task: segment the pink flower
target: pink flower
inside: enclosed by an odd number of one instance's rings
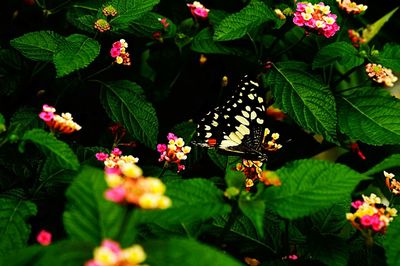
[[[194,14],[199,17],[203,18],[207,18],[208,16],[208,10],[203,8],[197,8],[194,10]]]
[[[196,1],[195,1],[191,4],[187,4],[191,13],[195,18],[199,18],[204,20],[208,18],[208,15],[209,9],[205,8],[200,2]]]
[[[54,117],[54,113],[50,112],[41,112],[39,115],[40,118],[46,122],[47,122],[51,121]]]
[[[116,57],[120,55],[120,50],[119,48],[115,48],[113,47],[110,51],[111,57],[115,58]]]
[[[157,151],[161,153],[163,153],[165,150],[166,152],[167,146],[164,144],[158,144],[157,147]]]
[[[178,171],[178,173],[183,170],[185,170],[185,165],[178,165],[177,173]]]
[[[120,49],[122,46],[121,42],[119,41],[115,42],[114,42],[112,46],[113,48]]]
[[[96,155],[95,155],[97,159],[97,160],[101,161],[105,161],[108,157],[108,154],[101,152],[100,153],[96,153]]]
[[[168,133],[167,138],[169,140],[176,140],[177,138],[177,136],[176,135],[172,133]]]
[[[354,207],[356,209],[358,209],[363,203],[363,201],[359,200],[357,200],[353,202],[352,201],[351,206]]]
[[[103,266],[99,264],[94,260],[90,260],[88,261],[83,265],[86,266]]]
[[[122,153],[122,151],[118,148],[114,148],[112,152],[111,153],[116,156],[120,156]]]
[[[104,241],[103,239],[101,246],[106,247],[112,251],[113,253],[118,254],[121,252],[121,248],[119,243],[111,240],[105,239]]]
[[[298,258],[298,256],[294,254],[290,255],[288,257],[289,260],[297,260]]]
[[[371,225],[372,223],[372,217],[368,215],[366,215],[360,218],[362,219],[360,221],[363,226],[367,227]]]
[[[124,201],[125,197],[125,189],[121,186],[117,186],[119,187],[116,187],[109,189],[105,192],[105,198],[113,202],[120,203]]]
[[[36,238],[37,242],[44,246],[47,246],[51,244],[52,240],[52,234],[49,232],[45,230],[41,230],[37,236]]]

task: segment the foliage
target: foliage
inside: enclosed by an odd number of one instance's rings
[[[374,193],[390,208],[400,208],[400,201],[393,188],[386,184],[384,171],[400,176],[400,104],[397,81],[393,85],[371,79],[366,71],[367,63],[380,64],[394,75],[400,75],[400,50],[398,1],[368,1],[368,9],[360,14],[348,14],[333,0],[326,1],[340,29],[330,38],[293,22],[297,1],[257,0],[229,1],[203,1],[202,13],[196,13],[190,1],[142,0],[6,0],[2,7],[3,19],[0,35],[0,265],[83,265],[93,257],[93,250],[106,239],[117,241],[123,249],[138,243],[145,249],[148,265],[372,265],[400,265],[399,220],[394,214],[388,228],[379,232],[360,230],[345,217],[353,210],[352,203]],[[279,133],[280,150],[267,152],[268,160],[263,162],[258,176],[250,182],[246,172],[240,172],[243,157],[195,144],[197,125],[208,111],[223,104],[246,74],[259,82],[261,94],[266,103],[265,125],[270,131]],[[144,177],[157,177],[166,185],[165,195],[173,204],[166,209],[148,209],[127,203],[119,204],[106,197],[109,185],[103,163],[96,159],[96,153],[112,153],[115,148],[135,157]],[[174,161],[165,161],[159,144],[166,143],[170,132],[182,138],[191,149],[176,170]],[[45,114],[69,119],[67,112],[73,115],[73,120],[82,127],[66,133],[66,127],[46,119]],[[38,245],[37,235],[44,229],[52,233],[52,243],[48,246]],[[357,38],[349,36],[349,29],[361,35]],[[47,105],[57,108],[50,112]]]

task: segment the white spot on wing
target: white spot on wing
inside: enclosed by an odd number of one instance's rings
[[[237,115],[236,117],[235,115],[235,119],[242,124],[246,126],[249,126],[250,125],[249,121],[245,118],[241,116]]]

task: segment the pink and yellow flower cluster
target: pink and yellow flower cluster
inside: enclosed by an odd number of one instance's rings
[[[165,161],[167,165],[168,164],[175,164],[179,167],[178,168],[177,172],[181,172],[180,171],[185,169],[185,165],[181,164],[182,161],[187,159],[187,154],[191,152],[191,147],[189,146],[185,146],[185,143],[183,139],[179,137],[172,133],[168,133],[167,137],[168,141],[168,145],[164,144],[158,144],[157,146],[157,150],[160,154],[159,162]]]
[[[281,182],[278,176],[274,172],[270,171],[263,171],[262,168],[263,162],[259,161],[255,161],[243,159],[241,163],[236,163],[236,170],[244,173],[246,177],[245,185],[248,192],[255,183],[259,181],[263,183],[267,186],[280,186]]]
[[[129,163],[136,163],[140,160],[136,157],[131,156],[133,155],[122,155],[122,151],[118,148],[114,148],[110,154],[105,153],[101,152],[100,153],[96,153],[96,157],[98,161],[103,161],[106,168],[119,168],[122,164]]]
[[[193,17],[198,18],[204,20],[208,18],[208,14],[210,10],[204,7],[205,6],[200,3],[201,2],[195,1],[191,4],[187,4],[188,7],[190,11],[193,16]]]
[[[340,28],[336,22],[337,15],[331,13],[330,7],[321,2],[318,4],[313,4],[306,2],[298,2],[297,5],[296,11],[294,14],[293,21],[297,26],[304,27],[311,30],[323,35],[328,38],[333,36]]]
[[[120,64],[127,65],[127,66],[131,65],[130,56],[128,52],[126,52],[126,48],[128,47],[128,43],[123,39],[121,39],[118,41],[113,43],[110,53],[111,57],[115,58],[115,63]]]
[[[362,4],[358,4],[349,0],[337,0],[338,3],[340,8],[343,10],[344,10],[349,14],[359,14],[363,12],[368,8],[367,6]]]
[[[119,243],[105,238],[102,242],[100,247],[95,248],[93,254],[93,258],[85,263],[85,266],[140,266],[142,262],[146,261],[146,254],[142,247],[142,246],[136,244],[124,249],[122,249]]]
[[[356,31],[352,29],[350,29],[348,30],[348,34],[350,41],[351,41],[353,46],[357,48],[361,46],[359,45],[366,43],[366,42],[365,38],[362,37],[359,32]]]
[[[386,231],[387,227],[393,219],[393,217],[397,216],[397,211],[395,208],[391,208],[383,204],[381,198],[372,193],[369,197],[362,195],[363,200],[357,200],[351,203],[352,206],[355,211],[350,213],[346,213],[346,217],[356,229],[363,231],[364,230],[368,231],[377,232],[384,234]]]
[[[370,63],[368,63],[365,68],[368,76],[370,78],[374,81],[378,83],[382,83],[384,86],[389,87],[393,87],[394,85],[394,81],[395,83],[398,79],[392,72],[392,70],[384,67],[380,64]]]
[[[81,128],[82,127],[75,122],[74,123],[72,115],[69,113],[62,113],[61,116],[55,113],[56,109],[53,107],[46,104],[44,104],[42,108],[42,112],[38,115],[49,127],[52,132],[56,132],[60,133],[69,134],[73,132],[78,131],[81,129]]]

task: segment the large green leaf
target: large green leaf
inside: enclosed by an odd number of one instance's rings
[[[208,28],[205,28],[198,33],[193,39],[191,43],[191,49],[196,52],[210,54],[221,54],[230,55],[241,56],[250,60],[254,59],[254,55],[248,50],[243,47],[236,47],[232,45],[219,43],[213,40],[212,30]]]
[[[312,258],[320,261],[324,263],[324,265],[335,266],[343,266],[348,265],[347,263],[349,255],[349,244],[346,243],[345,240],[335,235],[328,235],[310,234],[307,238],[307,248]]]
[[[104,171],[88,166],[84,166],[66,193],[67,201],[66,210],[63,215],[64,225],[69,237],[76,240],[92,242],[94,244],[99,244],[105,238],[109,238],[126,244],[133,241],[136,236],[136,231],[131,219],[131,213],[127,208],[112,202],[106,200],[104,194],[107,187],[104,178]]]
[[[318,51],[313,61],[312,66],[314,68],[318,68],[325,67],[337,61],[341,66],[344,66],[347,70],[360,65],[364,63],[364,58],[359,55],[357,49],[350,44],[346,42],[336,42],[325,46]]]
[[[389,68],[394,71],[400,71],[400,44],[392,43],[386,43],[383,48],[383,49],[379,54],[377,57],[376,61],[384,66],[384,67]]]
[[[33,108],[25,107],[21,107],[14,113],[10,120],[10,123],[8,131],[8,135],[14,135],[20,137],[25,133],[25,131],[30,129],[39,127],[39,118],[38,114]]]
[[[112,120],[123,124],[124,126],[132,136],[150,148],[154,149],[156,145],[158,133],[158,121],[154,107],[144,98],[143,91],[139,85],[133,82],[125,80],[119,80],[119,81],[103,83],[104,86],[101,92],[101,99],[103,106]]]
[[[383,171],[389,171],[390,168],[396,168],[400,167],[400,154],[393,154],[383,160],[364,173],[366,175],[373,175],[378,173],[382,173],[382,178],[383,176]]]
[[[330,141],[335,140],[336,130],[336,107],[333,95],[329,88],[304,70],[305,65],[298,62],[286,62],[284,63],[278,63],[277,67],[270,69],[268,73],[264,76],[264,84],[271,87],[275,103],[287,114],[305,129],[322,135]]]
[[[360,181],[370,178],[356,172],[350,168],[344,165],[331,163],[327,161],[317,160],[309,160],[305,159],[292,162],[275,171],[281,180],[282,185],[278,187],[270,187],[265,193],[265,199],[269,208],[285,218],[294,219],[307,216],[329,207],[346,199],[349,195],[359,183]]]
[[[396,266],[400,265],[400,237],[399,239],[400,231],[400,219],[399,219],[395,217],[393,222],[389,225],[387,231],[386,236],[384,239],[383,245],[385,250],[386,259],[389,266]]]
[[[20,248],[26,246],[30,233],[30,225],[26,223],[30,217],[36,215],[36,205],[31,202],[23,200],[19,200],[11,199],[0,198],[0,255],[3,255],[9,252]]]
[[[34,143],[38,148],[43,150],[46,152],[50,152],[51,156],[58,162],[60,166],[64,167],[65,169],[76,170],[80,168],[80,164],[75,154],[68,145],[64,142],[57,139],[51,134],[41,129],[33,129],[24,133],[22,140],[25,141],[30,141]],[[24,143],[21,143],[21,147],[23,147]]]
[[[100,51],[100,44],[95,40],[84,35],[78,34],[73,34],[65,38],[65,42],[64,42],[58,46],[58,51],[55,53],[53,58],[57,73],[57,77],[61,77],[66,75],[74,71],[85,67],[89,65],[98,55]]]
[[[253,224],[258,233],[261,238],[264,237],[264,224],[265,218],[264,220],[266,206],[266,202],[261,199],[249,199],[245,196],[241,196],[238,203],[239,205],[240,210],[242,211],[244,215],[248,217]]]
[[[187,180],[174,180],[166,183],[167,187],[166,191],[166,195],[170,197],[172,201],[172,205],[170,208],[163,210],[154,210],[150,211],[146,210],[138,210],[136,213],[138,222],[143,223],[149,223],[154,222],[162,224],[173,224],[190,223],[198,221],[203,221],[230,211],[230,206],[224,202],[223,192],[216,187],[211,181],[199,178],[194,178]]]
[[[166,240],[156,240],[148,241],[143,244],[144,249],[148,257],[145,264],[161,266],[191,265],[202,266],[216,265],[231,266],[242,266],[243,264],[226,254],[218,250],[214,247],[208,246],[191,239],[186,239],[173,238]]]
[[[162,24],[159,19],[165,17],[161,15],[153,12],[146,12],[138,18],[132,21],[125,27],[121,29],[111,29],[115,32],[124,34],[129,33],[142,38],[145,36],[151,38],[155,32],[162,32],[164,28]],[[170,26],[172,28],[172,23],[170,20],[170,24],[167,29],[168,31]]]
[[[53,54],[57,52],[59,43],[63,42],[64,38],[60,35],[51,31],[39,31],[27,33],[10,41],[11,45],[20,52],[26,57],[33,60],[42,61],[51,61],[53,57]]]
[[[396,144],[400,143],[400,101],[386,93],[370,87],[359,88],[360,92],[349,95],[342,95],[338,97],[338,120],[341,131],[352,139],[359,140],[365,143],[373,145]]]
[[[272,21],[277,20],[277,18],[273,11],[266,5],[264,3],[257,0],[252,0],[247,6],[240,11],[234,14],[230,15],[224,19],[216,26],[214,36],[214,40],[219,41],[225,41],[238,39],[242,37],[247,33],[253,30],[268,21]]]
[[[138,19],[147,12],[152,11],[153,7],[159,3],[159,0],[128,0],[130,1],[124,0],[113,0],[109,3],[115,7],[118,12],[118,15],[111,19],[110,22],[111,27],[120,28],[127,28],[130,22]]]

